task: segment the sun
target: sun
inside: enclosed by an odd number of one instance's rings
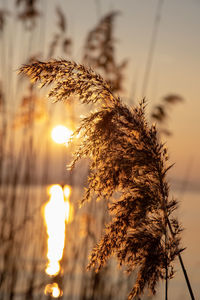
[[[71,137],[73,133],[71,130],[66,127],[62,125],[58,125],[52,129],[51,136],[54,142],[55,142],[59,144],[66,144],[66,145],[68,144]]]

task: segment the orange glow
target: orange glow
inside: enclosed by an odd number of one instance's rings
[[[59,126],[54,127],[51,133],[51,138],[52,136],[53,141],[59,144],[65,144],[67,146],[73,133],[71,130],[66,127],[62,125],[57,125]]]
[[[48,238],[47,243],[47,255],[48,261],[46,269],[46,273],[51,276],[55,276],[59,274],[60,270],[60,262],[62,258],[63,254],[63,250],[65,245],[66,223],[72,218],[72,207],[69,201],[69,198],[71,190],[70,186],[65,186],[63,190],[60,185],[52,185],[49,189],[50,198],[44,207],[44,215]]]
[[[63,294],[62,290],[59,287],[57,283],[52,283],[54,284],[50,284],[46,285],[45,290],[45,295],[50,295],[55,298],[61,297]]]

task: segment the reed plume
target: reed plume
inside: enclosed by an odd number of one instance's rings
[[[89,32],[86,38],[85,44],[83,52],[83,63],[93,68],[101,74],[102,74],[104,79],[107,81],[114,92],[122,92],[123,88],[122,84],[124,76],[123,73],[127,63],[127,60],[125,60],[118,62],[116,58],[116,49],[115,45],[116,43],[116,39],[114,35],[114,22],[117,15],[120,13],[116,11],[111,11],[100,19],[99,23]]]
[[[59,45],[64,54],[69,55],[71,54],[72,39],[67,36],[67,31],[68,27],[67,20],[60,7],[57,7],[56,10],[57,20],[58,18],[57,24],[57,28],[58,32],[57,33],[53,35],[53,38],[50,44],[49,49],[48,57],[50,58],[54,56],[57,48],[58,48]]]
[[[105,232],[102,238],[92,251],[88,268],[94,267],[98,271],[113,254],[118,260],[120,265],[124,265],[128,272],[137,271],[136,281],[129,295],[129,299],[139,297],[147,286],[154,295],[158,281],[163,278],[167,279],[173,277],[173,261],[182,250],[179,245],[181,228],[177,220],[171,215],[177,206],[177,201],[169,196],[169,188],[166,176],[171,166],[168,162],[168,157],[166,148],[159,140],[156,127],[147,123],[145,116],[145,100],[136,107],[131,108],[126,106],[119,97],[114,96],[112,90],[104,79],[91,70],[73,62],[52,60],[48,62],[37,61],[29,65],[25,65],[20,69],[20,73],[27,74],[34,82],[41,81],[41,86],[53,84],[48,96],[56,101],[65,100],[72,94],[78,94],[82,103],[98,103],[98,109],[83,120],[77,132],[80,132],[80,144],[77,150],[71,168],[75,165],[76,161],[83,157],[90,157],[90,175],[88,181],[88,187],[82,202],[96,198],[108,200],[111,221],[106,225]],[[168,227],[170,223],[173,234],[168,234]]]
[[[185,100],[179,95],[174,94],[171,94],[167,95],[161,99],[160,103],[153,107],[153,109],[151,113],[151,117],[155,122],[156,120],[158,127],[159,125],[159,133],[162,133],[168,136],[172,135],[171,131],[169,131],[166,127],[166,122],[169,117],[169,112],[174,105],[178,103],[182,102]]]
[[[31,29],[36,25],[35,20],[40,14],[39,10],[37,8],[37,4],[38,0],[15,0],[15,4],[16,6],[20,11],[19,15],[18,13],[18,17],[27,27],[27,29]]]

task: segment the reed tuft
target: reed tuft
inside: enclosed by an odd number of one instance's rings
[[[136,271],[137,275],[136,281],[129,295],[128,300],[141,295],[147,286],[154,295],[158,281],[165,278],[166,280],[174,275],[173,266],[173,261],[182,250],[179,245],[181,228],[177,220],[171,215],[177,206],[177,201],[169,197],[169,188],[166,176],[171,166],[168,162],[167,148],[159,141],[156,127],[148,124],[145,117],[145,100],[133,108],[129,108],[118,98],[114,96],[111,89],[101,76],[97,75],[93,71],[73,62],[52,60],[48,62],[36,62],[22,67],[19,72],[29,76],[33,82],[40,81],[42,86],[54,83],[48,95],[56,101],[67,99],[72,94],[78,94],[82,103],[99,103],[98,110],[89,114],[82,122],[79,129],[80,134],[80,144],[76,152],[72,167],[81,157],[90,157],[90,175],[88,181],[88,187],[82,202],[96,198],[108,200],[111,218],[110,222],[106,225],[105,232],[102,238],[92,251],[88,268],[94,268],[98,271],[107,261],[113,255],[117,257],[120,265],[126,266],[128,272]],[[168,225],[170,224],[173,234],[168,233]]]

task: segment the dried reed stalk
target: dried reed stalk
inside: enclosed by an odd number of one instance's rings
[[[127,63],[126,59],[120,62],[116,61],[116,49],[115,45],[116,43],[116,39],[114,35],[114,22],[117,15],[120,13],[116,11],[111,11],[100,19],[100,20],[96,27],[91,30],[88,34],[86,38],[85,45],[83,51],[83,60],[84,64],[89,66],[95,69],[98,73],[102,74],[104,79],[108,82],[114,92],[121,92],[123,89],[122,83],[124,78],[123,73]]]
[[[169,196],[169,188],[166,176],[168,171],[172,167],[168,163],[168,157],[166,148],[159,140],[156,127],[148,124],[145,118],[145,102],[143,101],[136,107],[130,108],[123,104],[120,99],[113,95],[112,90],[102,77],[90,70],[73,62],[52,60],[48,62],[37,61],[32,64],[23,66],[19,72],[29,76],[33,82],[41,81],[41,86],[54,84],[48,95],[56,101],[65,100],[72,94],[78,94],[82,103],[99,103],[98,110],[92,113],[82,121],[80,128],[76,131],[80,133],[80,145],[77,150],[71,168],[75,165],[76,161],[83,157],[90,157],[91,161],[90,167],[91,171],[86,192],[83,201],[90,200],[95,197],[108,200],[111,217],[110,223],[106,225],[105,233],[101,240],[92,251],[88,268],[94,267],[98,271],[107,261],[109,257],[115,255],[121,265],[125,265],[128,272],[137,271],[137,278],[132,290],[129,295],[129,299],[140,296],[147,286],[154,295],[158,281],[166,277],[166,280],[174,275],[173,262],[183,249],[179,247],[181,229],[177,220],[170,216],[177,206],[177,201]],[[173,234],[168,234],[167,225]]]

